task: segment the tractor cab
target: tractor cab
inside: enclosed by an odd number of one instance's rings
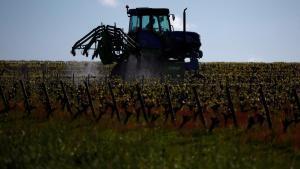
[[[169,9],[165,8],[140,8],[130,9],[127,5],[127,14],[130,19],[129,22],[129,28],[128,35],[133,39],[136,41],[140,48],[145,49],[162,49],[164,45],[163,45],[165,37],[168,32],[171,32],[171,26],[169,18],[170,14]]]
[[[169,32],[171,29],[171,27],[169,19],[169,9],[163,8],[143,8],[129,9],[129,11],[127,7],[127,13],[130,18],[129,25],[129,34],[134,34],[138,32],[145,31],[154,32],[158,33]]]

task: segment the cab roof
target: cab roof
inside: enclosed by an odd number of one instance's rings
[[[130,16],[135,15],[141,16],[144,15],[169,15],[169,9],[165,8],[138,8],[134,9],[129,9],[128,13]]]

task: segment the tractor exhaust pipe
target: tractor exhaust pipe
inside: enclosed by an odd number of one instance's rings
[[[187,8],[185,8],[183,14],[183,31],[186,32],[186,12]]]

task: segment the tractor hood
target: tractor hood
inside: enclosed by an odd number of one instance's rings
[[[165,52],[166,52],[168,56],[181,60],[185,58],[191,58],[193,57],[200,58],[202,57],[202,53],[200,50],[201,43],[200,40],[200,35],[194,32],[175,31],[173,32],[167,32],[165,38]]]
[[[200,35],[198,33],[192,32],[175,31],[171,32],[168,32],[167,35],[168,39],[171,40],[172,40],[177,43],[182,43],[186,42],[188,46],[189,45],[193,45],[195,47],[200,48],[201,44],[200,39]]]

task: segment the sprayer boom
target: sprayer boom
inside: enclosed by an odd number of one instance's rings
[[[137,43],[120,29],[115,26],[106,25],[102,25],[97,27],[91,31],[73,45],[71,52],[74,57],[76,54],[75,50],[82,50],[82,55],[89,56],[88,50],[93,50],[92,59],[97,58],[99,56],[104,64],[110,64],[125,59],[127,51],[130,50],[137,50]]]

